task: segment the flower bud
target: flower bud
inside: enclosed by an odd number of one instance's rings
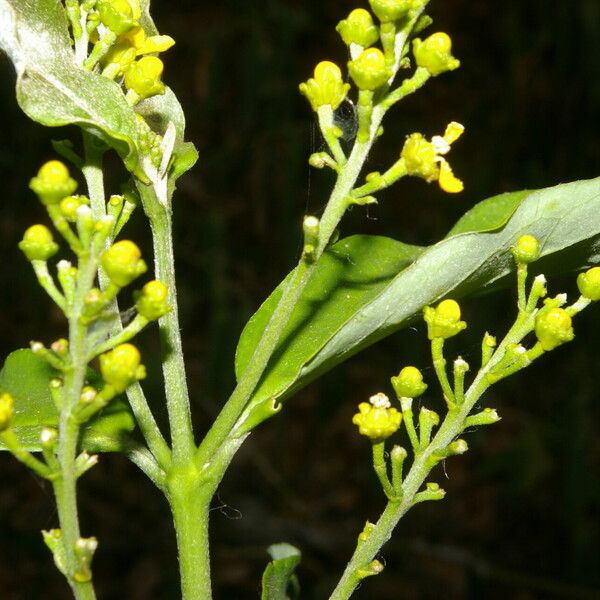
[[[84,195],[71,195],[62,199],[59,205],[60,211],[63,217],[70,222],[75,222],[77,217],[77,210],[82,206],[90,204],[90,200]]]
[[[368,11],[359,8],[352,11],[347,18],[339,22],[336,28],[343,40],[347,45],[356,44],[363,47],[368,47],[375,43],[379,38],[379,33],[378,29],[374,24],[371,15]]]
[[[136,244],[128,240],[123,240],[114,244],[107,250],[103,254],[101,258],[101,264],[106,273],[113,283],[120,287],[124,287],[130,283],[140,275],[144,273],[147,269],[146,263],[141,258],[141,252]]]
[[[422,0],[368,0],[371,8],[381,22],[389,22],[398,20],[408,15],[409,11],[422,5]]]
[[[496,410],[491,408],[485,408],[483,411],[467,417],[465,420],[465,428],[474,426],[489,425],[494,424],[501,420],[501,419]]]
[[[300,84],[299,89],[301,93],[307,98],[315,112],[322,106],[330,105],[334,111],[338,108],[345,98],[351,85],[343,82],[341,70],[336,64],[328,61],[323,61],[318,63],[314,70],[314,77],[309,79],[305,82]]]
[[[29,261],[37,260],[41,260],[45,261],[55,255],[59,248],[58,244],[54,242],[51,231],[45,225],[37,224],[28,228],[25,233],[22,240],[18,245]]]
[[[456,301],[449,299],[442,301],[435,309],[428,306],[424,308],[424,318],[428,327],[428,336],[430,340],[437,338],[441,338],[446,339],[454,336],[467,327],[466,322],[460,320],[461,313],[460,307]]]
[[[127,387],[139,380],[145,378],[146,374],[145,368],[141,363],[141,357],[139,352],[136,347],[131,344],[126,343],[118,346],[111,351],[100,356],[100,368],[102,376],[107,385],[109,385],[118,393],[125,391]]]
[[[387,66],[385,57],[382,51],[377,48],[367,48],[355,60],[348,62],[348,67],[350,75],[360,90],[375,90],[385,84],[391,75],[391,69]]]
[[[578,288],[582,296],[589,299],[589,300],[596,301],[600,299],[600,267],[593,267],[587,271],[579,274],[577,278],[577,282]]]
[[[77,182],[70,177],[67,167],[61,161],[53,160],[44,164],[40,169],[37,175],[30,180],[30,189],[36,193],[43,204],[46,205],[58,204],[63,198],[72,194],[77,189]]]
[[[136,294],[136,308],[138,313],[150,321],[156,320],[169,312],[171,308],[167,301],[168,295],[168,289],[166,285],[159,281],[153,280],[144,285],[141,291]]]
[[[2,393],[0,396],[0,433],[4,431],[9,427],[14,411],[14,402],[13,398],[10,394],[6,393]]]
[[[352,420],[354,424],[358,426],[360,434],[370,438],[373,442],[379,442],[389,437],[399,429],[402,419],[402,414],[394,408],[392,408],[389,400],[385,394],[380,393],[371,397],[369,403],[365,402],[358,404],[359,413],[355,414]]]
[[[511,250],[515,260],[519,264],[527,264],[536,261],[539,257],[540,253],[538,240],[532,235],[527,234],[518,238]]]
[[[407,397],[410,398],[415,398],[421,396],[426,390],[428,386],[423,381],[423,376],[419,369],[413,366],[407,366],[400,371],[399,375],[391,378],[391,382],[398,397],[399,398]]]
[[[165,93],[165,86],[161,79],[164,68],[163,62],[158,58],[154,56],[144,56],[129,67],[125,75],[124,82],[127,88],[134,91],[141,100],[155,95],[160,95]]]
[[[460,65],[460,61],[451,55],[451,51],[452,43],[450,37],[445,33],[439,32],[433,34],[424,40],[416,39],[413,42],[413,51],[417,65],[422,68],[427,69],[432,76],[436,76],[444,72],[457,69]]]
[[[96,4],[96,8],[101,23],[114,33],[120,35],[137,26],[141,15],[141,10],[139,0],[98,0]]]
[[[562,344],[570,341],[574,338],[574,334],[572,326],[572,320],[570,316],[563,308],[543,307],[536,316],[535,327],[535,333],[540,344],[543,350],[548,351],[552,350]]]
[[[406,171],[408,175],[417,176],[422,178],[429,182],[434,180],[439,177],[439,168],[437,162],[437,154],[434,145],[429,141],[420,133],[414,133],[407,137],[400,156],[405,160]]]
[[[58,432],[55,428],[49,427],[44,427],[40,433],[40,443],[44,449],[50,450],[54,448],[58,438]]]

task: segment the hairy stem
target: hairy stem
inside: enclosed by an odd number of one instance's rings
[[[65,375],[64,386],[64,400],[60,418],[59,429],[58,459],[60,466],[60,474],[53,482],[59,520],[65,552],[67,578],[77,600],[90,600],[95,598],[92,582],[78,582],[75,576],[79,566],[75,551],[76,544],[81,536],[79,522],[76,491],[77,480],[76,461],[80,431],[80,426],[74,417],[74,410],[78,403],[85,380],[87,365],[87,356],[86,339],[87,329],[81,322],[85,296],[93,284],[96,270],[96,262],[88,257],[83,257],[80,261],[76,298],[69,320],[69,344],[71,363]]]
[[[83,137],[85,156],[85,164],[82,169],[87,185],[93,217],[96,221],[102,219],[107,213],[103,169],[103,157],[105,150],[103,143],[91,133],[84,132]],[[136,382],[127,389],[127,397],[141,432],[149,448],[162,468],[170,463],[170,450],[158,426],[139,382]],[[100,266],[97,272],[101,290],[105,290],[111,282]],[[120,317],[116,322],[112,335],[117,336],[121,333],[123,326]],[[112,304],[113,311],[119,312],[118,304],[115,298]],[[106,245],[108,246],[112,240],[108,237]]]
[[[172,235],[172,220],[170,211],[165,208],[159,218],[151,219],[155,261],[155,278],[167,286],[171,311],[159,319],[162,353],[162,362],[166,397],[171,433],[171,441],[174,463],[181,465],[189,463],[193,456],[195,448],[190,411],[189,398],[179,323]]]

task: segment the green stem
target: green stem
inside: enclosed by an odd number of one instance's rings
[[[207,492],[195,484],[193,478],[188,478],[183,475],[172,474],[170,490],[168,497],[172,513],[176,534],[181,580],[181,592],[182,600],[207,600],[212,598],[208,530],[210,502],[212,495],[212,490]]]
[[[455,410],[448,412],[440,428],[428,447],[416,456],[412,466],[402,485],[403,497],[400,503],[389,502],[367,538],[355,551],[329,600],[347,600],[351,596],[359,582],[356,574],[371,562],[391,536],[394,529],[401,518],[414,504],[415,498],[431,469],[429,457],[437,451],[445,448],[464,430],[466,417],[490,385],[486,378],[487,372],[503,358],[507,345],[518,342],[533,329],[535,314],[530,315],[520,315],[511,329],[486,367],[480,370],[477,376],[465,394],[464,403]]]
[[[354,186],[374,140],[376,131],[383,117],[383,112],[374,111],[375,116],[369,140],[364,143],[357,142],[346,164],[339,174],[332,194],[320,222],[319,244],[315,251],[315,263],[307,263],[301,260],[285,288],[282,295],[245,371],[240,378],[235,389],[198,449],[197,464],[211,464],[211,458],[235,426],[238,419],[251,397],[276,347],[296,305],[330,239],[348,206],[348,197]]]
[[[195,452],[195,445],[191,420],[189,398],[179,323],[172,237],[172,221],[170,211],[165,208],[159,216],[151,219],[155,261],[155,278],[167,286],[172,310],[159,320],[162,351],[162,361],[167,407],[169,417],[174,463],[181,465],[189,463]]]
[[[212,599],[211,586],[209,542],[209,516],[211,500],[229,463],[247,436],[246,434],[223,445],[213,459],[215,467],[210,473],[193,465],[173,466],[168,474],[166,494],[171,508],[177,540],[181,585],[182,600],[208,600]]]
[[[46,478],[50,478],[52,474],[48,466],[36,458],[28,451],[23,447],[13,431],[8,429],[0,433],[0,438],[8,450],[14,457],[41,477]]]
[[[385,457],[385,444],[382,440],[381,442],[376,442],[372,444],[373,464],[375,472],[381,484],[385,494],[389,499],[396,498],[396,493],[389,479],[387,465]]]
[[[89,357],[89,360],[113,348],[130,340],[147,326],[149,322],[148,319],[138,314],[130,324],[113,337],[111,337],[101,344],[95,347]]]
[[[37,279],[40,285],[61,309],[65,313],[67,313],[67,305],[65,297],[61,294],[48,270],[47,262],[42,260],[33,260],[32,263]]]
[[[526,285],[528,269],[526,264],[519,263],[517,266],[517,279],[518,301],[518,307],[520,311],[525,311],[527,303],[526,292]]]
[[[81,257],[77,286],[77,293],[72,313],[69,319],[69,345],[71,364],[66,373],[64,387],[64,401],[60,416],[58,454],[60,466],[60,476],[53,482],[60,525],[65,552],[67,578],[77,600],[91,600],[95,598],[92,582],[79,582],[74,578],[79,566],[75,551],[75,545],[81,536],[79,524],[76,490],[77,479],[76,460],[80,429],[78,422],[74,418],[73,411],[79,401],[81,390],[84,386],[87,364],[87,355],[86,340],[87,328],[81,324],[81,318],[85,296],[93,284],[96,271],[97,260],[89,257]]]
[[[84,131],[83,138],[85,157],[85,164],[82,169],[87,185],[93,217],[96,222],[100,220],[107,215],[103,168],[103,159],[105,147],[101,140],[90,133]],[[157,424],[140,384],[136,382],[127,389],[127,397],[141,432],[150,450],[157,460],[160,466],[164,468],[170,461],[171,452]],[[98,277],[101,289],[105,290],[111,286],[111,281],[100,266],[98,270]],[[120,317],[113,331],[113,336],[119,335],[123,328]],[[119,310],[115,299],[112,308],[117,314]],[[106,243],[106,247],[113,241],[109,237]]]
[[[412,408],[413,402],[413,398],[402,398],[400,399],[404,422],[404,425],[409,439],[414,453],[419,452],[420,445],[414,422],[414,414]]]
[[[443,354],[444,338],[438,338],[433,339],[431,342],[431,350],[434,368],[442,389],[445,400],[449,407],[452,408],[455,403],[454,393],[448,379],[446,368],[446,361]]]
[[[346,156],[341,146],[339,139],[335,134],[334,115],[331,105],[323,105],[317,110],[319,124],[322,134],[329,147],[338,167],[340,168],[344,166],[347,160]]]

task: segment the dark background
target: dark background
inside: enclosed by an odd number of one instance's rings
[[[332,183],[329,175],[309,170],[306,158],[320,146],[307,104],[296,90],[319,59],[347,60],[333,26],[358,4],[349,1],[265,0],[207,2],[155,0],[154,17],[161,31],[175,37],[178,43],[166,56],[166,81],[174,88],[188,116],[188,136],[200,150],[200,164],[182,180],[176,199],[176,243],[183,333],[197,429],[203,432],[233,385],[233,354],[242,325],[297,259],[300,246],[299,224],[303,213],[319,213]],[[504,420],[497,426],[468,436],[471,451],[436,474],[448,494],[443,503],[423,505],[410,512],[382,554],[385,573],[366,582],[356,599],[600,598],[600,446],[598,435],[598,308],[593,308],[576,320],[577,340],[491,391],[485,405],[497,407]],[[354,210],[344,222],[343,233],[365,232],[389,235],[411,243],[429,244],[442,237],[459,215],[477,201],[503,191],[540,187],[599,175],[600,52],[600,2],[594,0],[431,1],[434,30],[450,32],[463,68],[438,78],[387,115],[383,140],[372,154],[370,170],[384,168],[395,159],[407,132],[440,133],[450,119],[464,123],[468,131],[449,156],[456,174],[465,180],[467,191],[455,198],[419,180],[403,182],[381,197],[380,206]],[[384,502],[370,466],[369,449],[350,421],[357,403],[376,391],[389,391],[387,379],[406,363],[417,364],[432,381],[423,326],[401,332],[370,349],[298,394],[279,416],[254,434],[236,458],[214,502],[212,550],[216,597],[233,600],[257,597],[268,544],[285,540],[303,549],[300,573],[304,599],[328,597],[366,520],[377,518]],[[109,455],[81,483],[83,532],[98,535],[101,544],[94,565],[99,597],[105,599],[175,599],[178,595],[174,537],[165,500],[123,457]],[[45,297],[16,246],[25,227],[44,218],[26,184],[42,162],[52,157],[50,137],[78,136],[77,130],[50,131],[28,121],[14,102],[12,67],[0,58],[2,126],[0,135],[1,231],[0,355],[36,339],[49,342],[65,333],[64,321]],[[40,538],[39,530],[57,525],[50,488],[4,454],[0,458],[0,598],[11,600],[70,597]],[[515,302],[511,291],[464,304],[470,330],[449,346],[474,363],[484,329],[500,334],[510,323]],[[139,215],[126,234],[148,246],[143,219]],[[551,280],[551,291],[573,290],[572,278]],[[141,340],[147,358],[156,347],[155,330]],[[149,377],[148,389],[159,397],[159,376]],[[430,408],[441,408],[433,394],[425,399]]]

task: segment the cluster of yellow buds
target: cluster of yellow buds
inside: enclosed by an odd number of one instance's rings
[[[112,78],[125,74],[128,69],[135,61],[137,57],[164,52],[171,48],[176,42],[169,36],[163,35],[147,36],[143,28],[139,26],[137,26],[122,34],[118,37],[115,43],[101,61],[103,68],[103,75]]]
[[[166,51],[176,43],[170,36],[158,35],[148,36],[141,25],[142,10],[139,0],[97,0],[94,9],[88,16],[88,27],[92,32],[92,38],[95,42],[94,48],[84,64],[90,71],[100,63],[103,75],[111,79],[122,77],[127,93],[127,100],[131,106],[146,98],[165,93],[165,86],[162,80],[164,66],[162,62],[155,54]],[[97,34],[102,29],[102,35]]]
[[[462,181],[455,177],[449,164],[444,157],[450,150],[451,144],[459,138],[464,131],[464,127],[459,123],[451,122],[447,127],[443,136],[433,136],[430,142],[421,133],[414,133],[407,138],[401,153],[401,158],[404,159],[407,174],[423,178],[426,182],[438,181],[441,189],[449,193],[460,193],[464,188]]]

